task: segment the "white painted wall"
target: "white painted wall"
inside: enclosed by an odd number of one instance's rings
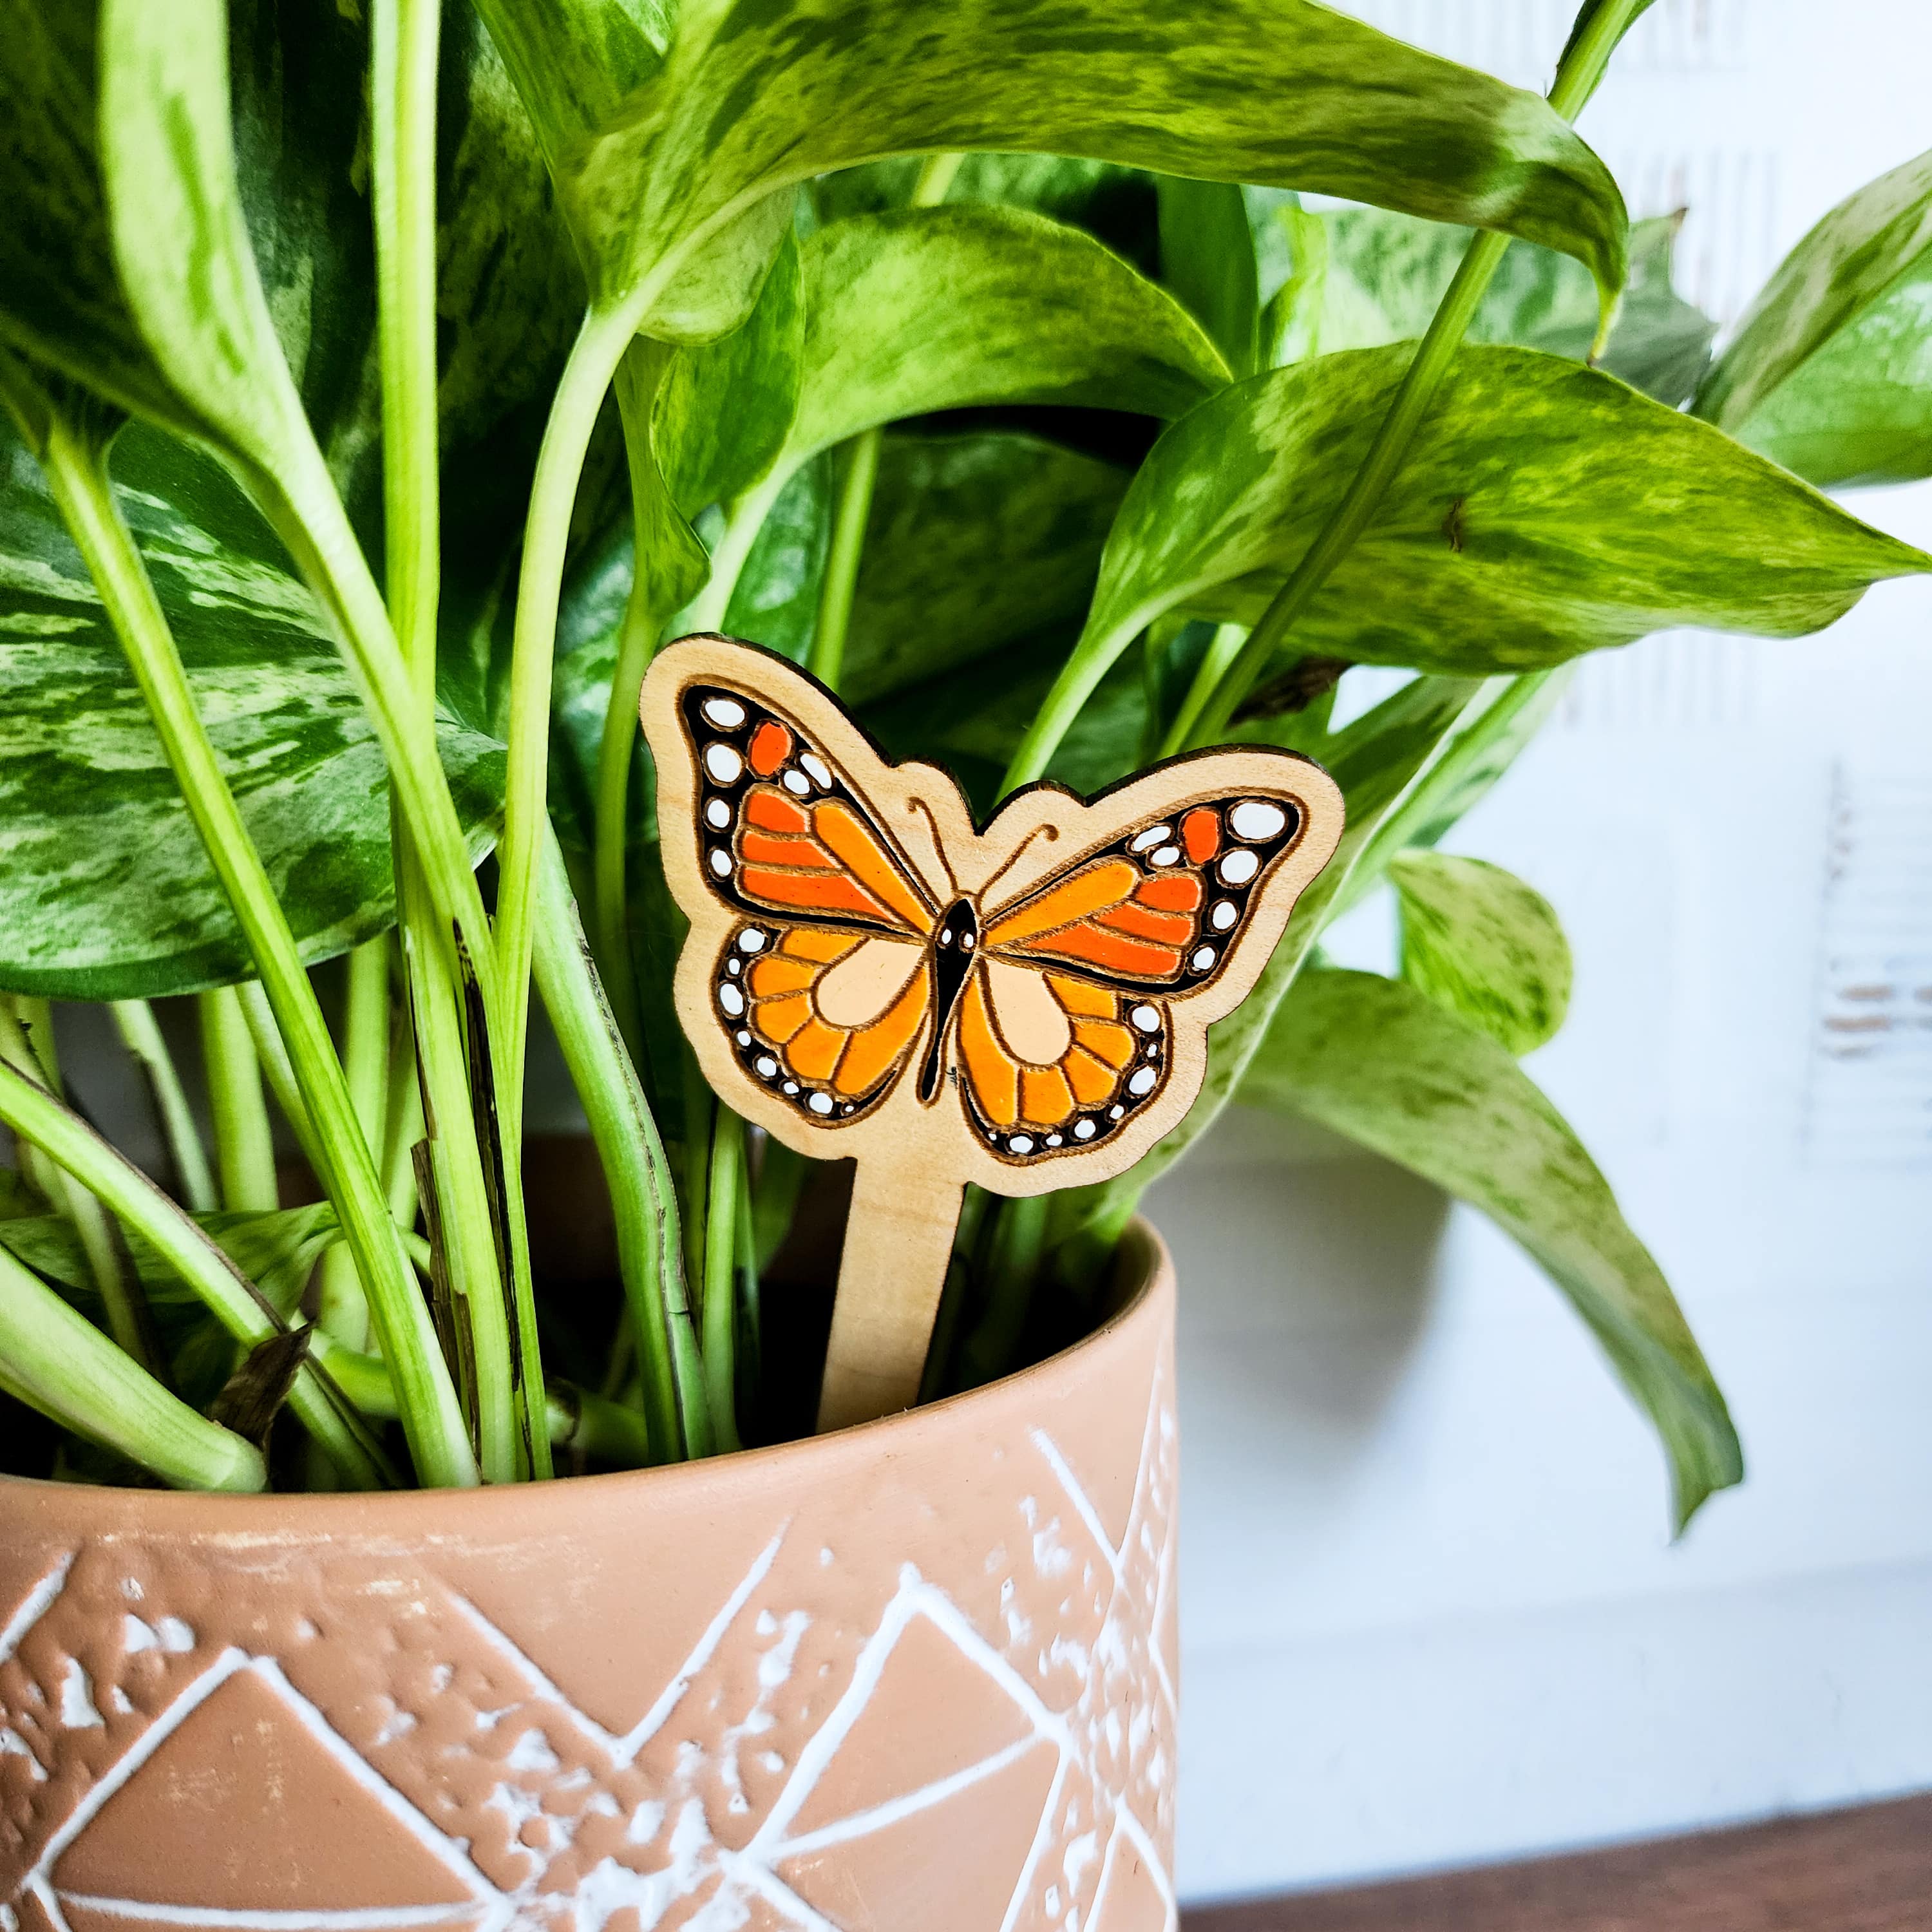
[[[1182,1270],[1184,1640],[1181,1885],[1201,1900],[1672,1831],[1932,1784],[1932,584],[1883,587],[1826,638],[1790,644],[1672,635],[1586,666],[1557,722],[1451,842],[1517,870],[1558,905],[1580,956],[1574,1017],[1530,1067],[1583,1134],[1670,1276],[1734,1406],[1752,1472],[1672,1548],[1658,1451],[1555,1291],[1487,1224],[1393,1168],[1256,1115],[1232,1118],[1153,1201]],[[1932,14],[1917,0],[1660,0],[1582,124],[1643,214],[1690,202],[1684,260],[1691,293],[1730,316],[1787,246],[1843,194],[1932,142]],[[1379,0],[1358,8],[1382,25],[1528,84],[1541,84],[1568,22],[1572,0]],[[1858,513],[1920,544],[1932,544],[1932,486],[1859,496]],[[1904,989],[1854,1058],[1831,1024],[1846,987],[1884,980]],[[1385,963],[1387,915],[1364,908],[1347,942],[1360,964]]]

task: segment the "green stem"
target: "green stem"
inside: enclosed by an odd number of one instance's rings
[[[537,982],[597,1148],[613,1202],[621,1274],[638,1339],[646,1412],[656,1460],[678,1460],[712,1453],[714,1438],[704,1370],[686,1292],[677,1198],[663,1143],[632,1064],[626,1054],[584,941],[562,861],[553,835],[546,848],[534,966]]]
[[[633,581],[627,602],[599,748],[595,806],[593,877],[598,956],[604,982],[622,1035],[634,1060],[642,1061],[642,1029],[632,953],[628,904],[629,790],[639,739],[639,701],[643,680],[665,617],[654,591],[646,506],[657,488],[651,441],[652,406],[660,380],[671,361],[668,346],[640,341],[631,346],[614,379],[630,473],[634,515]]]
[[[962,1379],[966,1388],[981,1386],[1011,1372],[1023,1339],[1046,1232],[1052,1196],[1041,1195],[1008,1199],[1000,1203],[990,1264],[985,1312],[968,1337],[962,1352]]]
[[[926,156],[910,199],[910,205],[915,207],[934,206],[944,201],[966,157],[964,152],[940,152]]]
[[[642,1417],[622,1405],[559,1378],[552,1378],[546,1399],[547,1438],[555,1448],[579,1450],[593,1460],[626,1468],[640,1466],[650,1461],[649,1434]],[[397,1395],[380,1357],[350,1350],[319,1331],[313,1343],[318,1360],[363,1414],[392,1418],[397,1414]]]
[[[1238,624],[1226,623],[1218,626],[1180,709],[1160,747],[1159,757],[1164,758],[1178,754],[1188,748],[1211,696],[1240,652],[1248,632]]]
[[[166,1389],[4,1250],[0,1250],[0,1360],[8,1391],[76,1433],[128,1456],[176,1487],[257,1492],[267,1486],[263,1456],[254,1445],[197,1414]]]
[[[0,1120],[70,1174],[128,1226],[139,1231],[238,1343],[248,1348],[286,1327],[274,1308],[200,1228],[160,1187],[54,1096],[4,1061],[0,1061]],[[328,1449],[345,1479],[358,1486],[380,1486],[384,1478],[380,1461],[356,1424],[339,1411],[329,1388],[310,1366],[299,1373],[290,1404],[309,1432]]]
[[[400,1228],[414,1227],[419,1208],[412,1150],[424,1136],[424,1119],[413,1036],[404,1023],[398,1024],[390,1058],[382,1172],[384,1193],[392,1220]]]
[[[829,690],[838,690],[857,576],[878,476],[883,437],[876,428],[863,432],[848,442],[830,547],[824,574],[816,622],[807,667]]]
[[[198,996],[205,1073],[212,1115],[223,1208],[230,1212],[270,1212],[280,1206],[272,1137],[258,1055],[238,988],[215,988]]]
[[[475,1364],[475,1437],[482,1478],[490,1484],[514,1481],[518,1473],[518,1422],[512,1360],[511,1330],[497,1234],[481,1140],[474,1125],[472,1080],[488,1070],[473,1062],[466,1044],[460,992],[446,950],[433,940],[422,944],[413,923],[404,928],[403,940],[422,1082],[422,1106],[441,1234],[458,1318],[468,1335]],[[428,897],[412,850],[404,854],[404,904],[424,908]]]
[[[383,1353],[395,1367],[405,1391],[405,1428],[419,1480],[432,1486],[473,1482],[476,1476],[452,1382],[436,1348],[433,1326],[397,1239],[321,1010],[304,972],[291,932],[203,728],[174,640],[108,481],[104,448],[80,440],[58,417],[48,437],[46,463],[64,518],[89,568],[126,652],[205,848],[251,950],[319,1136],[326,1169],[319,1175],[357,1256]]]
[[[743,1176],[744,1126],[740,1116],[722,1105],[716,1108],[712,1136],[704,1242],[702,1311],[704,1372],[709,1393],[716,1447],[721,1451],[734,1450],[740,1446],[735,1420],[736,1279],[740,1197]]]
[[[166,1360],[138,1275],[128,1264],[119,1234],[99,1200],[51,1161],[40,1163],[44,1190],[73,1226],[106,1316],[109,1331],[118,1347],[146,1372],[160,1376]],[[16,997],[20,1019],[0,1000],[0,1059],[58,1100],[61,1089],[50,1011],[45,1001]]]
[[[1239,706],[1268,670],[1298,622],[1366,526],[1412,446],[1484,296],[1510,246],[1510,236],[1490,230],[1473,238],[1416,352],[1365,458],[1322,530],[1273,598],[1232,664],[1204,693],[1198,706],[1191,691],[1188,704],[1198,712],[1190,744],[1210,743],[1222,736]],[[1573,120],[1594,92],[1616,46],[1647,0],[1610,0],[1565,52],[1549,95],[1550,105],[1563,119]]]
[[[430,1126],[431,1166],[452,1282],[476,1358],[478,1462],[486,1481],[512,1481],[519,1472],[520,1408],[512,1338],[520,1294],[512,1227],[522,1215],[516,1112],[503,1114],[506,1073],[520,1065],[519,1000],[506,1004],[490,935],[458,922],[482,1000],[485,1038],[473,1038],[465,1023],[463,964],[448,943],[449,911],[437,890],[436,854],[424,847],[406,810],[398,848],[399,907]],[[387,604],[413,703],[417,746],[434,747],[440,576],[440,427],[437,386],[436,85],[440,8],[436,0],[376,0],[372,11],[372,184],[377,252],[379,343],[382,368]],[[478,1128],[472,1100],[481,1082],[494,1082],[500,1112],[495,1127]],[[492,1202],[491,1172],[501,1173],[503,1198]]]
[[[345,1078],[365,1142],[372,1151],[385,1146],[391,1023],[388,939],[385,934],[363,944],[349,955],[344,1037]],[[318,1326],[349,1346],[360,1348],[368,1344],[368,1308],[352,1251],[344,1244],[338,1244],[326,1255],[320,1269],[317,1306]]]
[[[178,1071],[149,1002],[140,999],[114,1002],[110,1008],[124,1042],[147,1075],[174,1167],[178,1194],[191,1212],[212,1212],[218,1204],[207,1155]]]
[[[585,457],[600,408],[636,327],[630,315],[592,310],[586,317],[560,381],[540,449],[526,525],[512,642],[504,822],[498,854],[496,940],[506,1030],[498,1099],[506,1121],[520,1122],[522,1071],[536,901],[548,820],[546,794],[555,634],[574,504]]]
[[[796,467],[782,462],[765,478],[725,508],[724,527],[710,553],[710,574],[702,590],[691,601],[684,614],[690,632],[716,632],[722,626],[735,589],[758,534]]]

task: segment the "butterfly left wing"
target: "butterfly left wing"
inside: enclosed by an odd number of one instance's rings
[[[1264,964],[1300,888],[1327,858],[1340,832],[1339,801],[1324,774],[1283,754],[1240,752],[1184,762],[1129,787],[1091,809],[1117,828],[1055,874],[983,916],[980,965],[960,1006],[955,1043],[967,1116],[983,1145],[1006,1162],[1029,1165],[1077,1154],[1109,1142],[1168,1096],[1177,1077],[1197,1087],[1208,1023],[1238,1001]],[[1232,761],[1246,783],[1220,790],[1205,767]],[[1166,808],[1134,810],[1134,800],[1152,790]]]

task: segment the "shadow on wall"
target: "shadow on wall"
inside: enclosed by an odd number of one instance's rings
[[[1318,1130],[1238,1112],[1221,1125],[1193,1165],[1150,1191],[1148,1211],[1174,1248],[1180,1284],[1180,1396],[1187,1488],[1183,1548],[1208,1558],[1217,1587],[1232,1583],[1219,1532],[1225,1526],[1238,1550],[1241,1514],[1252,1510],[1278,1527],[1286,1516],[1319,1520],[1346,1507],[1354,1474],[1381,1434],[1384,1418],[1414,1358],[1436,1294],[1436,1262],[1450,1205],[1438,1190]]]

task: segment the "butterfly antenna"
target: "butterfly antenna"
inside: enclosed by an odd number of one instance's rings
[[[1058,827],[1049,824],[1037,826],[1023,839],[1008,860],[980,888],[980,896],[982,902],[991,892],[994,885],[1016,866],[1034,842],[1042,838],[1049,842],[1056,841],[1059,836]]]
[[[934,854],[940,869],[944,872],[951,896],[956,898],[961,896],[957,880],[946,860],[934,815],[928,802],[915,794],[908,801],[908,811],[926,819]]]

